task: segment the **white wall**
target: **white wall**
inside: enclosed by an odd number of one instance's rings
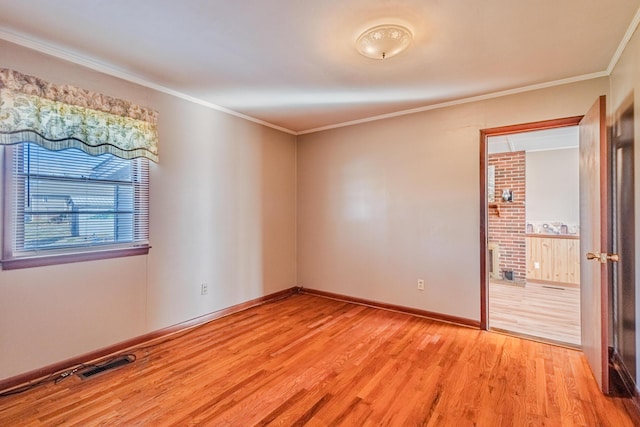
[[[637,29],[618,62],[614,68],[610,78],[611,84],[611,93],[609,108],[611,118],[628,100],[632,100],[634,107],[635,173],[635,208],[636,216],[635,220],[636,256],[635,280],[636,286],[636,353],[637,361],[636,366],[640,368],[640,240],[640,148],[640,100],[640,33]],[[636,384],[640,384],[640,369],[637,372]]]
[[[479,129],[573,116],[584,114],[599,95],[608,93],[608,78],[601,78],[572,84],[472,103],[302,136],[298,140],[298,281],[301,286],[425,310],[478,321],[480,317],[480,231]],[[426,288],[423,292],[416,289],[417,278],[426,280]]]
[[[566,224],[579,224],[579,154],[577,148],[567,149],[539,151],[531,151],[526,153],[526,222],[560,222]]]
[[[10,68],[60,84],[67,83],[128,100],[159,111],[160,162],[151,166],[151,252],[144,256],[0,272],[0,380],[95,350],[171,325],[294,286],[295,281],[295,137],[219,112],[5,42],[0,40],[0,67]],[[200,296],[201,282],[209,283],[209,296]]]

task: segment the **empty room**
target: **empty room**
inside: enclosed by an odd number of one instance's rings
[[[640,137],[640,120],[633,107],[640,88],[640,0],[442,1],[437,0],[327,1],[272,0],[94,1],[0,0],[0,267],[0,425],[424,426],[640,426],[640,290],[636,196],[635,143]],[[538,146],[518,144],[519,137],[549,133],[574,135],[570,146],[551,136]],[[570,151],[570,162],[551,154]],[[557,214],[569,202],[572,215]]]

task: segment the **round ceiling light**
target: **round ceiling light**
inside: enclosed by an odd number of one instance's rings
[[[408,47],[412,39],[412,33],[406,28],[399,25],[391,24],[393,25],[379,25],[371,28],[363,32],[358,38],[356,42],[356,47],[361,54],[367,57],[375,59],[387,59],[400,53]]]

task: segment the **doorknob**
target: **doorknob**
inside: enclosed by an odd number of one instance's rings
[[[589,252],[585,255],[588,260],[592,260],[597,259],[600,263],[605,264],[608,260],[612,262],[619,262],[619,255],[617,254],[595,253]]]

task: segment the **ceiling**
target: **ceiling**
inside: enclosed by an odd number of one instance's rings
[[[503,0],[241,0],[90,0],[0,0],[0,38],[31,47],[84,65],[296,134],[403,112],[430,108],[505,93],[607,75],[639,20],[640,0],[547,0],[525,1]],[[408,51],[387,60],[369,59],[358,54],[353,43],[362,30],[384,22],[402,24],[414,31],[414,39]]]

